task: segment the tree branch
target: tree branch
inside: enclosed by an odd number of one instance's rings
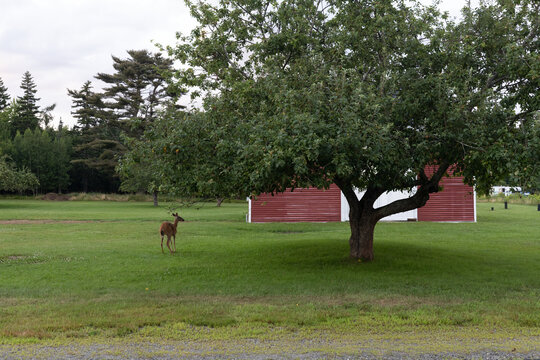
[[[439,183],[451,164],[444,163],[439,166],[437,171],[428,179],[424,171],[421,171],[420,178],[427,179],[427,182],[425,182],[419,187],[414,195],[408,198],[395,201],[385,206],[375,209],[376,218],[381,219],[387,216],[398,213],[415,209],[424,206],[427,201],[428,201],[430,193],[438,192],[439,187]]]

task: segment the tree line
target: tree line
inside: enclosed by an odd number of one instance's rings
[[[6,191],[63,192],[79,191],[90,192],[147,191],[149,187],[145,178],[133,179],[130,175],[121,176],[117,171],[118,161],[130,148],[132,142],[141,136],[167,106],[174,106],[177,97],[164,80],[172,70],[172,60],[145,50],[129,50],[127,58],[112,57],[115,73],[97,73],[95,79],[101,82],[103,89],[96,92],[91,81],[85,82],[80,89],[68,89],[68,94],[72,99],[72,114],[77,123],[71,128],[64,126],[61,121],[57,128],[51,127],[53,105],[40,108],[37,87],[30,72],[24,73],[21,85],[23,95],[12,99],[0,77],[0,165],[3,169],[0,190]]]

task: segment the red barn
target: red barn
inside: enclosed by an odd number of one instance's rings
[[[437,193],[430,194],[430,198],[426,205],[418,209],[418,221],[456,222],[476,222],[476,198],[474,188],[463,183],[463,177],[455,176],[441,178],[440,186],[444,189]],[[435,166],[425,168],[426,175],[431,176],[435,170]],[[453,170],[449,170],[449,174],[453,174]]]
[[[273,194],[262,194],[255,199],[249,199],[249,205],[248,222],[323,222],[348,221],[349,206],[337,185],[331,185],[329,189],[323,190],[312,188],[298,188],[293,191],[289,190],[283,193]],[[402,213],[391,215],[381,221],[409,221],[413,220],[422,221],[453,222],[476,222],[476,196],[473,188],[463,183],[463,177],[444,177],[440,183],[444,190],[437,193],[430,194],[430,198],[424,207]],[[389,192],[382,195],[375,203],[374,207],[380,207],[398,199],[411,196],[411,192]],[[429,176],[434,169],[426,167],[426,172]],[[356,192],[360,196],[362,192]]]
[[[320,190],[316,188],[298,188],[291,192],[290,190],[273,195],[267,193],[259,195],[256,200],[249,200],[249,222],[318,222],[341,221],[341,190],[334,184],[327,190]]]

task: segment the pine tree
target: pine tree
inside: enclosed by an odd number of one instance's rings
[[[171,99],[171,95],[167,90],[167,86],[164,76],[164,72],[170,71],[172,67],[172,61],[163,57],[159,54],[153,54],[146,50],[128,50],[129,58],[123,59],[112,55],[113,66],[117,73],[112,74],[98,73],[95,77],[109,85],[105,90],[105,97],[109,100],[108,105],[115,116],[124,126],[129,135],[137,137],[141,135],[145,128],[156,119],[158,111],[163,104]]]
[[[71,113],[78,120],[73,129],[75,135],[72,162],[75,182],[84,193],[90,190],[111,191],[117,191],[119,183],[116,178],[115,169],[117,163],[116,156],[126,150],[120,140],[121,131],[113,113],[107,107],[103,100],[104,94],[93,92],[91,82],[87,80],[79,90],[68,90],[68,94],[73,100]],[[103,184],[108,184],[104,188]]]
[[[77,118],[77,124],[75,129],[84,131],[96,126],[100,123],[100,111],[103,107],[100,94],[94,93],[92,90],[92,86],[91,81],[86,81],[80,90],[68,90],[68,94],[73,100],[72,106],[73,110],[71,113],[76,120]]]
[[[1,78],[0,79],[0,111],[1,111],[9,105],[10,97],[10,96],[7,92],[8,89],[5,87],[3,82]]]
[[[40,112],[40,118],[45,128],[47,128],[54,118],[52,112],[56,108],[56,104],[52,104],[43,108]]]
[[[12,121],[12,126],[13,136],[18,131],[22,133],[27,129],[33,130],[39,126],[39,108],[37,103],[40,99],[35,96],[37,91],[36,88],[37,87],[29,71],[26,71],[23,76],[23,79],[20,86],[23,91],[23,95],[17,98],[18,106],[17,114]]]

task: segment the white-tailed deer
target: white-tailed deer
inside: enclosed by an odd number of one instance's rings
[[[179,221],[184,221],[184,219],[177,214],[179,213],[174,213],[171,215],[175,217],[174,224],[167,221],[162,223],[160,227],[161,245],[162,253],[164,253],[163,246],[163,241],[165,234],[167,237],[167,242],[166,244],[170,252],[172,253],[176,252],[175,238],[177,231],[177,226]],[[171,235],[173,238],[173,244],[174,252],[170,246]]]

